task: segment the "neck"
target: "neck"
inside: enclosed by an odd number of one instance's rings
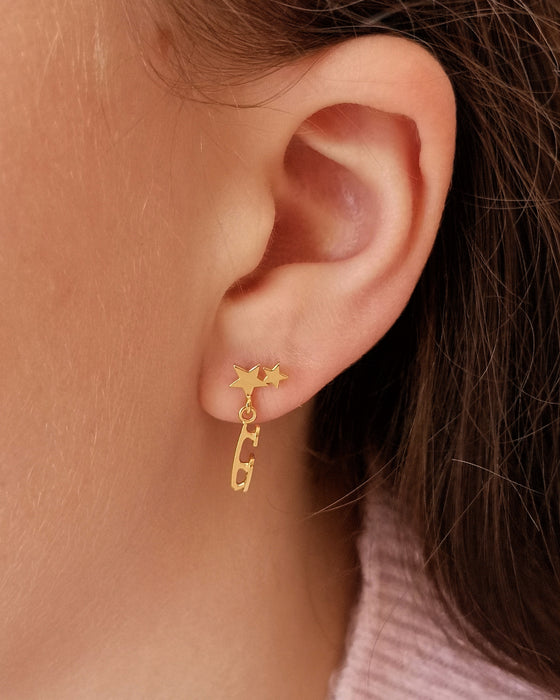
[[[304,415],[297,415],[263,426],[250,492],[234,494],[229,485],[229,470],[238,428],[209,422],[200,433],[200,450],[191,451],[200,467],[187,478],[178,469],[157,483],[158,496],[130,539],[128,548],[90,585],[89,603],[53,635],[34,668],[44,668],[44,674],[34,674],[32,686],[23,680],[12,697],[102,698],[107,697],[187,697],[238,698],[326,697],[328,679],[341,660],[349,611],[355,595],[356,569],[347,519],[340,511],[312,516],[317,509],[305,464]],[[203,459],[211,444],[213,460]],[[185,453],[177,465],[190,461]]]

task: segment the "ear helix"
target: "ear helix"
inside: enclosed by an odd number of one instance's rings
[[[242,389],[245,393],[246,401],[239,411],[239,416],[242,426],[238,440],[233,462],[231,474],[231,486],[234,491],[247,492],[251,481],[255,459],[254,454],[250,454],[247,462],[241,460],[241,451],[246,440],[250,440],[253,446],[257,448],[260,432],[260,426],[255,426],[255,430],[249,430],[248,426],[256,420],[256,410],[252,402],[252,394],[254,389],[269,386],[278,387],[281,381],[285,381],[288,377],[280,371],[279,362],[272,368],[263,367],[265,375],[264,379],[259,378],[260,364],[255,366],[251,370],[246,370],[238,366],[233,365],[238,377],[229,387]]]

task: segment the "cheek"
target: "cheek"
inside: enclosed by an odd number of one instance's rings
[[[110,73],[111,81],[99,78],[99,47],[81,43],[75,17],[58,11],[31,22],[20,8],[10,25],[20,28],[0,46],[0,63],[4,68],[0,93],[9,96],[9,105],[0,117],[0,528],[0,619],[8,619],[17,607],[13,600],[44,605],[54,581],[66,577],[68,590],[78,590],[71,582],[125,548],[128,535],[144,515],[148,495],[171,487],[159,478],[162,463],[174,471],[181,442],[189,439],[187,416],[195,410],[195,392],[199,349],[212,299],[208,296],[210,260],[200,210],[201,192],[176,191],[172,184],[177,148],[188,151],[188,139],[181,140],[175,127],[177,110],[168,106],[141,67],[110,53],[127,41],[106,33],[105,61],[128,68]],[[26,26],[25,50],[21,50],[22,26]],[[80,57],[83,66],[69,60],[69,55]]]

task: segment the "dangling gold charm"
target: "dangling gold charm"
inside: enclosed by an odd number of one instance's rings
[[[239,412],[239,418],[242,424],[233,462],[231,477],[231,485],[233,490],[247,492],[251,479],[255,460],[254,453],[250,454],[247,462],[241,460],[241,451],[246,440],[250,440],[253,446],[257,448],[261,426],[255,426],[254,430],[249,430],[249,426],[256,420],[256,410],[252,403],[252,394],[255,388],[265,387],[272,385],[278,388],[280,382],[288,378],[285,374],[281,373],[278,362],[272,369],[264,367],[265,376],[263,380],[259,378],[260,364],[249,370],[245,370],[239,366],[233,365],[238,377],[229,387],[240,388],[245,392],[246,402]]]

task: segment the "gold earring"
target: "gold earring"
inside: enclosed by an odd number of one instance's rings
[[[250,454],[247,462],[241,460],[241,450],[246,440],[250,440],[253,446],[257,448],[261,426],[255,426],[254,430],[249,430],[248,426],[256,420],[256,410],[252,403],[252,394],[255,388],[270,386],[278,387],[281,382],[289,377],[280,371],[278,362],[272,369],[263,366],[265,374],[264,379],[259,378],[260,364],[255,366],[250,370],[246,370],[234,364],[234,369],[239,377],[229,386],[233,388],[239,388],[244,391],[246,399],[245,403],[239,411],[239,418],[242,424],[233,462],[231,476],[231,486],[233,490],[247,492],[251,479],[255,460],[254,453]],[[240,474],[242,479],[238,481]]]

